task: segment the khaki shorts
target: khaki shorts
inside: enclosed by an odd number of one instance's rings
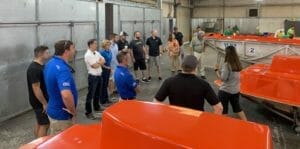
[[[160,62],[160,58],[161,57],[157,56],[156,57],[150,56],[148,62],[149,67],[150,67],[154,64],[156,65],[154,66],[159,66]]]
[[[55,135],[65,130],[73,125],[73,124],[71,120],[55,120],[49,117],[50,123],[50,135]]]

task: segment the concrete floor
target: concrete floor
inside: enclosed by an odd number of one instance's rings
[[[267,125],[271,128],[274,148],[277,149],[300,149],[300,136],[297,136],[292,129],[292,123],[286,120],[267,110],[260,105],[254,103],[246,99],[241,98],[241,104],[249,120],[250,121],[259,123]],[[10,149],[17,148],[21,145],[29,142],[34,139],[33,132],[33,126],[36,121],[32,110],[21,115],[10,120],[4,122],[0,124],[0,149]],[[147,84],[142,84],[142,93],[138,97],[139,99],[147,101],[151,101],[160,86],[162,82],[161,83],[154,74],[152,77],[152,82]],[[84,103],[86,92],[86,90],[82,90],[80,93],[80,97],[78,109],[79,116],[78,117],[78,123],[86,124],[87,123],[97,123],[101,120],[91,120],[87,119],[84,115]],[[163,77],[166,78],[172,75],[168,68],[169,64],[167,60],[166,56],[163,56],[161,63],[162,63]],[[208,69],[207,72],[208,81],[212,83],[216,79],[215,74],[212,69]],[[211,107],[206,104],[205,108],[207,111],[211,111]],[[237,117],[232,113],[230,113],[230,116]],[[212,85],[217,92],[217,90],[213,84]]]

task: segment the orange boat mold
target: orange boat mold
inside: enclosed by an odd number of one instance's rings
[[[241,41],[245,41],[260,42],[267,43],[284,44],[291,45],[300,46],[300,40],[298,39],[285,39],[275,38],[272,36],[266,36],[248,35],[244,35],[228,36],[224,36],[221,34],[206,34],[205,37],[207,39],[211,39],[226,40]]]
[[[277,55],[273,57],[272,65],[256,64],[251,66],[245,69],[241,72],[241,93],[243,94],[261,98],[267,100],[284,104],[292,106],[300,107],[300,56],[289,56]]]
[[[129,149],[136,148],[151,149],[155,148],[172,149],[176,148],[189,149],[198,149],[202,148],[209,149],[225,148],[238,149],[272,149],[272,140],[270,131],[268,126],[243,121],[209,113],[178,107],[156,103],[133,101],[123,101],[116,104],[104,111],[101,124],[87,125],[76,125],[38,145],[37,148],[68,148],[79,149],[83,148],[112,149],[122,148]]]

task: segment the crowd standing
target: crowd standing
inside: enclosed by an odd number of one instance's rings
[[[213,108],[215,114],[228,114],[228,104],[230,103],[234,112],[238,114],[242,120],[246,120],[246,117],[239,103],[239,72],[242,68],[238,56],[234,47],[227,47],[225,51],[225,61],[220,70],[217,64],[215,68],[217,77],[223,81],[217,96],[210,85],[206,80],[204,63],[205,41],[204,37],[205,33],[198,26],[190,43],[190,55],[184,55],[183,40],[183,35],[176,26],[173,32],[170,33],[167,42],[163,43],[157,30],[151,30],[151,36],[144,41],[141,32],[137,31],[133,33],[133,39],[128,43],[127,38],[128,34],[124,31],[119,34],[111,34],[109,38],[102,41],[100,50],[98,47],[98,41],[95,39],[88,40],[86,52],[84,56],[84,60],[88,74],[87,75],[88,91],[85,102],[85,116],[89,119],[97,119],[97,115],[114,103],[118,101],[135,100],[138,93],[142,92],[141,87],[141,83],[150,83],[153,78],[152,69],[155,65],[158,80],[163,81],[161,86],[154,97],[154,101],[161,102],[169,97],[170,104],[203,111],[205,99]],[[38,46],[34,51],[34,59],[27,69],[27,80],[29,96],[29,101],[35,112],[37,122],[34,133],[36,137],[41,137],[47,135],[50,127],[50,134],[56,134],[66,129],[76,123],[77,113],[78,94],[75,82],[73,77],[74,69],[67,63],[73,60],[76,52],[75,45],[72,41],[66,40],[60,40],[54,44],[55,51],[54,56],[50,59],[48,47],[44,46]],[[160,58],[166,51],[170,62],[170,71],[177,74],[170,77],[163,78],[161,72],[161,65]],[[133,66],[134,75],[132,75],[130,66]]]

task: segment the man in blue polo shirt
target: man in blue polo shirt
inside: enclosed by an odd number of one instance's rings
[[[67,63],[69,61],[73,58],[76,50],[74,45],[71,41],[65,40],[60,40],[55,45],[55,54],[53,58],[47,63],[44,72],[45,83],[49,97],[49,100],[47,109],[47,113],[49,117],[50,121],[50,128],[51,134],[56,134],[66,129],[74,124],[76,117],[76,107],[78,98],[76,86],[72,74],[72,70]]]
[[[129,62],[128,58],[127,53],[122,51],[117,55],[117,59],[119,64],[116,69],[114,75],[114,77],[117,89],[119,93],[121,100],[132,100],[136,98],[136,94],[140,92],[140,88],[138,84],[131,73],[130,72],[128,68]]]

